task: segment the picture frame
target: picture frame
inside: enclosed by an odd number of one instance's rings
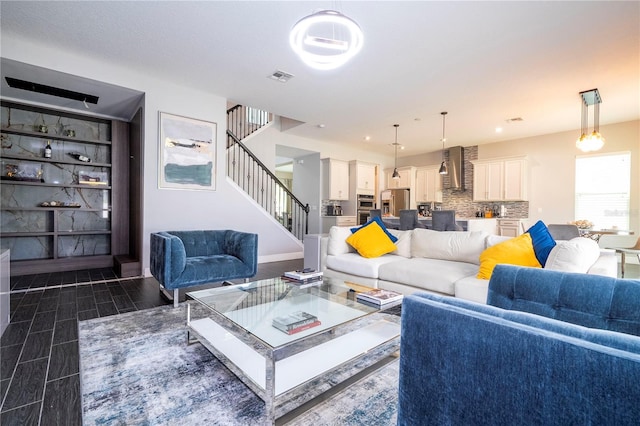
[[[216,142],[217,126],[216,122],[210,122],[167,113],[159,111],[159,189],[207,190],[216,190]]]

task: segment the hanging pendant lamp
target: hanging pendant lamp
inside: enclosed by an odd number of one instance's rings
[[[398,138],[398,130],[399,124],[394,124],[395,130],[395,141],[393,145],[394,145],[395,151],[394,170],[392,175],[392,179],[396,180],[400,179],[400,175],[397,168],[397,149],[398,145],[399,145],[397,140]]]
[[[599,106],[602,101],[598,89],[592,89],[592,90],[580,92],[581,100],[581,134],[576,143],[576,147],[584,152],[596,151],[602,148],[605,142],[605,140],[599,132]],[[590,105],[594,105],[594,129],[592,133],[588,135],[588,109]]]
[[[439,169],[439,174],[444,175],[448,174],[448,168],[445,161],[445,140],[446,142],[445,133],[445,118],[447,114],[447,112],[441,112],[441,114],[443,118],[443,122],[442,143],[442,162]]]
[[[301,59],[305,63],[312,68],[320,70],[330,70],[335,69],[346,63],[362,49],[363,41],[363,34],[358,24],[350,18],[335,10],[322,10],[303,18],[296,23],[291,31],[289,40],[291,48]]]

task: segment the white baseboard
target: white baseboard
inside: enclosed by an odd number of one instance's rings
[[[303,251],[298,251],[300,252],[285,253],[273,254],[275,255],[258,256],[258,263],[266,263],[282,261],[288,260],[299,259],[304,258]]]

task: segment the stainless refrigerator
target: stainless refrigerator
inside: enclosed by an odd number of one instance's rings
[[[400,210],[409,209],[410,201],[410,194],[409,189],[389,189],[381,192],[382,214],[389,214],[396,217],[400,215]]]

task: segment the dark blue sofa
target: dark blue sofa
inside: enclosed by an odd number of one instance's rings
[[[406,296],[403,302],[398,413],[398,425],[640,425],[640,281],[502,265],[497,265],[489,284],[488,306],[455,298],[422,293]]]
[[[151,272],[165,290],[173,290],[174,307],[178,305],[178,289],[208,283],[212,283],[241,278],[251,278],[257,274],[257,258],[258,238],[256,234],[247,233],[231,230],[199,230],[197,231],[179,231],[157,232],[151,234],[150,249],[151,253],[150,266]]]

